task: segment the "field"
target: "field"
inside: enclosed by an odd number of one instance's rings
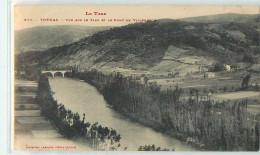
[[[182,77],[174,78],[150,79],[149,82],[155,82],[159,85],[161,85],[162,90],[165,90],[170,88],[174,88],[177,84],[179,88],[188,89],[192,88],[196,88],[200,90],[208,89],[208,90],[212,89],[215,92],[222,92],[224,87],[228,93],[228,91],[234,91],[239,87],[241,87],[242,81],[246,75],[247,74],[231,72],[233,73],[216,73],[215,77],[213,78],[204,78],[204,75],[200,74],[196,75],[191,75]],[[249,85],[253,85],[257,84],[260,80],[260,78],[258,74],[252,74],[249,83]]]
[[[237,92],[225,93],[220,94],[216,94],[214,95],[214,99],[228,99],[233,100],[247,98],[253,98],[251,97],[259,98],[259,94],[260,96],[259,92],[251,91],[241,91]]]
[[[258,105],[249,105],[248,107],[248,111],[255,114],[260,114],[260,104],[256,104]]]
[[[247,100],[248,102],[247,110],[252,113],[255,114],[260,114],[260,101],[259,103],[260,96],[260,92],[250,91],[241,91],[237,92],[223,93],[218,93],[211,96],[211,100],[212,99],[215,101],[224,101],[222,100],[229,101],[236,101]]]

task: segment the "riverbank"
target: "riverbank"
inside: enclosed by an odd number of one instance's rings
[[[148,121],[144,119],[140,119],[139,117],[134,115],[130,113],[124,113],[115,107],[112,106],[111,108],[115,109],[116,111],[120,113],[126,117],[131,119],[132,121],[137,122],[145,126],[149,127],[158,132],[164,133],[183,142],[184,142],[201,151],[203,151],[207,150],[204,143],[198,140],[188,136],[188,135],[178,132],[172,130],[172,131],[167,130],[163,129],[160,125],[152,124]],[[87,83],[93,86],[98,90],[100,94],[104,95],[101,87],[95,83],[90,81],[84,81]],[[112,105],[112,104],[108,102],[108,104]]]
[[[143,119],[139,119],[139,118],[133,115],[125,113],[123,113],[117,110],[119,112],[125,116],[126,117],[131,119],[132,121],[137,122],[145,126],[149,127],[158,132],[160,132],[168,135],[181,141],[186,143],[199,150],[200,151],[204,151],[208,149],[206,147],[205,149],[205,144],[197,139],[192,138],[185,134],[178,132],[177,132],[173,130],[166,130],[161,127],[162,126],[151,124],[150,122]],[[115,107],[114,109],[116,110]]]

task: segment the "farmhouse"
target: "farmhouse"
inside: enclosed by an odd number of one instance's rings
[[[214,78],[215,77],[215,73],[213,72],[206,72],[204,76],[206,78]]]

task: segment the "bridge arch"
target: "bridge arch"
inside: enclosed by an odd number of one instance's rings
[[[58,71],[54,73],[54,77],[64,77],[64,76],[63,72],[60,72]]]
[[[45,74],[49,77],[54,77],[53,73],[51,72],[47,72],[43,73]]]
[[[64,75],[64,77],[71,77],[72,75],[72,73],[70,72],[65,72]]]

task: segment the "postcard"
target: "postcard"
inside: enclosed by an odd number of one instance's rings
[[[260,54],[259,41],[260,23],[259,6],[195,6],[149,5],[128,6],[118,5],[15,5],[13,26],[14,40],[13,54],[14,60],[14,79],[13,140],[13,149],[23,151],[184,151],[188,152],[201,151],[259,151],[260,91]]]

